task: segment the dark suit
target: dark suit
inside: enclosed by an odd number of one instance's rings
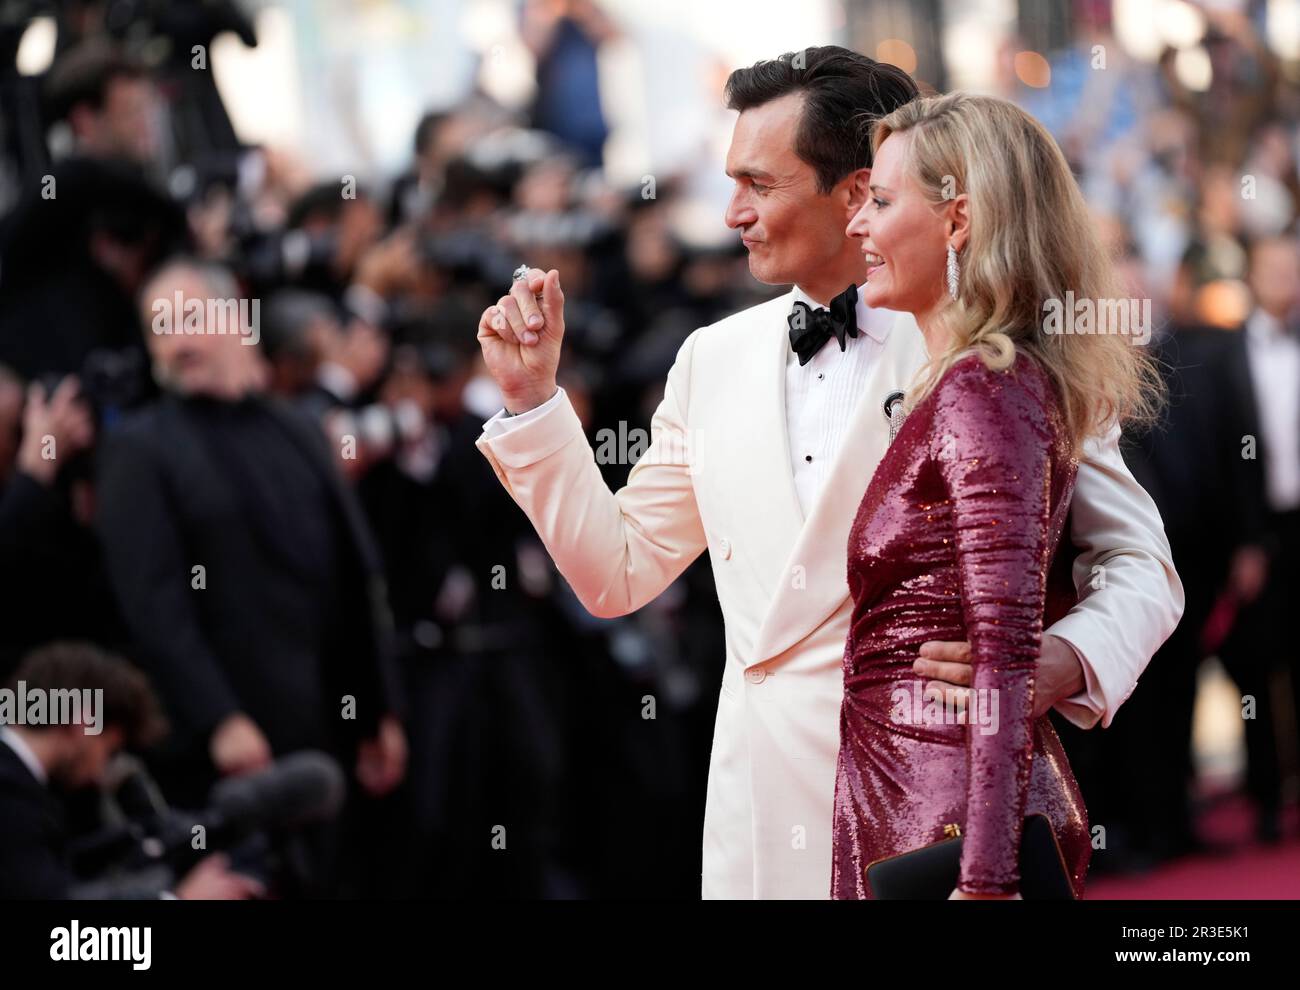
[[[78,821],[77,804],[97,801],[98,793],[92,789],[60,796],[39,780],[6,741],[0,738],[0,900],[75,899],[98,900],[127,900],[156,899],[176,885],[172,868],[159,862],[135,869],[112,869],[99,875],[79,876],[73,852],[78,836],[68,829]],[[104,825],[95,818],[86,817],[82,827],[89,829]]]
[[[72,886],[72,876],[63,858],[66,836],[62,810],[58,802],[5,741],[0,740],[0,899],[59,899],[68,897]]]
[[[1239,518],[1225,520],[1230,528],[1268,552],[1269,571],[1261,597],[1239,609],[1231,631],[1220,650],[1220,658],[1243,695],[1255,699],[1254,718],[1244,719],[1247,754],[1247,789],[1265,818],[1260,824],[1275,825],[1281,802],[1281,775],[1278,731],[1288,720],[1278,718],[1271,681],[1275,669],[1289,665],[1293,691],[1293,718],[1300,713],[1300,670],[1291,617],[1300,588],[1300,510],[1278,513],[1269,506],[1265,464],[1269,455],[1268,442],[1261,429],[1261,407],[1269,398],[1258,394],[1251,371],[1247,329],[1232,333],[1222,361],[1223,387],[1242,431],[1236,442],[1240,451],[1244,436],[1255,438],[1254,458],[1242,458],[1233,472]]]
[[[1169,393],[1159,424],[1143,434],[1126,437],[1125,458],[1134,476],[1151,495],[1160,510],[1186,600],[1183,620],[1154,656],[1132,696],[1106,733],[1082,733],[1068,726],[1060,732],[1094,821],[1107,823],[1107,848],[1092,859],[1098,872],[1181,854],[1195,846],[1190,805],[1192,720],[1198,667],[1205,654],[1201,634],[1214,604],[1223,589],[1234,550],[1259,539],[1262,512],[1255,480],[1260,463],[1242,459],[1242,435],[1255,432],[1232,359],[1241,335],[1217,329],[1184,326],[1152,345]]]
[[[502,488],[474,445],[483,419],[466,414],[446,427],[438,470],[430,480],[417,482],[388,462],[373,467],[360,484],[387,567],[398,624],[406,692],[420,717],[410,725],[410,759],[406,819],[412,826],[398,892],[404,896],[465,897],[481,896],[528,897],[557,896],[553,884],[565,758],[561,707],[574,663],[547,635],[548,605],[527,591],[518,564],[518,543],[535,538],[527,519]],[[473,588],[458,615],[440,613],[435,606],[453,572]],[[487,841],[495,825],[508,821],[510,857],[502,857]]]
[[[206,763],[207,742],[215,725],[237,710],[248,714],[263,731],[276,755],[306,747],[333,751],[348,767],[358,741],[373,736],[381,715],[398,710],[399,698],[390,650],[390,626],[385,593],[367,528],[353,495],[335,470],[317,427],[274,399],[252,398],[223,429],[223,445],[216,445],[208,416],[221,404],[166,396],[127,420],[107,438],[99,465],[98,524],[110,576],[133,640],[133,656],[153,677],[177,731],[175,747],[189,765]],[[263,489],[261,502],[249,498],[262,470],[270,482],[283,476],[300,484],[279,495]],[[343,718],[343,697],[356,698],[355,719]],[[241,475],[230,467],[242,448],[249,450]],[[285,533],[314,535],[309,547],[284,538]],[[291,466],[298,474],[277,475]]]
[[[8,678],[28,651],[56,639],[85,640],[120,650],[124,633],[110,594],[98,544],[92,532],[74,518],[65,479],[48,488],[21,471],[15,471],[0,489],[0,559],[5,565],[0,572],[0,599],[6,607],[5,620],[0,627],[0,682]]]
[[[1246,437],[1258,435],[1241,332],[1197,328],[1181,330],[1166,341],[1159,354],[1169,365],[1169,405],[1166,428],[1145,437],[1143,463],[1134,465],[1135,475],[1149,487],[1162,513],[1186,597],[1184,619],[1150,664],[1151,677],[1133,697],[1138,703],[1129,731],[1138,750],[1147,752],[1151,767],[1168,767],[1175,772],[1137,776],[1133,781],[1132,804],[1146,813],[1146,844],[1160,854],[1195,848],[1189,802],[1192,768],[1190,750],[1197,670],[1208,649],[1202,635],[1216,602],[1225,590],[1233,554],[1244,546],[1262,541],[1264,521],[1262,460],[1242,456]],[[1246,725],[1252,765],[1259,769],[1258,723]]]
[[[1164,366],[1169,400],[1161,424],[1138,439],[1128,451],[1131,469],[1159,506],[1178,571],[1187,592],[1186,622],[1197,636],[1215,597],[1222,588],[1233,553],[1243,545],[1260,543],[1265,529],[1262,458],[1243,457],[1244,437],[1260,435],[1241,332],[1189,327],[1175,332],[1158,346],[1155,353]]]

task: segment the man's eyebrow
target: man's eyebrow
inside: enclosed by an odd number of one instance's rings
[[[771,174],[759,170],[748,168],[742,168],[735,171],[727,170],[726,175],[732,178],[747,178],[762,181],[769,181],[774,178]]]

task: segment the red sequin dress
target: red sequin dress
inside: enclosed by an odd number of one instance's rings
[[[958,823],[964,836],[959,887],[966,892],[1011,893],[1018,889],[1018,849],[1024,815],[1037,811],[1049,818],[1080,895],[1091,850],[1086,810],[1062,746],[1047,717],[1032,719],[1035,662],[1040,650],[1047,571],[1065,522],[1077,468],[1054,389],[1042,367],[1022,353],[1008,372],[991,372],[975,354],[961,358],[907,417],[871,480],[851,530],[848,547],[848,580],[854,607],[844,658],[845,687],[835,793],[832,898],[870,898],[864,871],[868,864],[945,838],[944,825]],[[922,698],[923,680],[910,669],[922,642],[929,640],[971,641],[974,691],[966,720]]]

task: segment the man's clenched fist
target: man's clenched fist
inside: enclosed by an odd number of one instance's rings
[[[556,392],[556,375],[564,330],[563,299],[558,272],[530,269],[526,279],[515,281],[509,294],[500,298],[496,305],[485,310],[480,322],[478,336],[486,366],[502,392],[507,412],[517,414],[532,409],[551,398]]]

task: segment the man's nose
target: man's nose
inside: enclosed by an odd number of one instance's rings
[[[734,229],[750,225],[758,218],[752,208],[742,200],[741,193],[737,191],[730,200],[724,216],[724,222],[729,228]]]

